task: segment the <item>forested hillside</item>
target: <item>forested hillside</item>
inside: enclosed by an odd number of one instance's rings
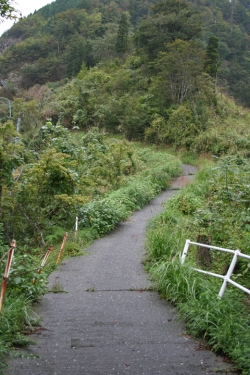
[[[15,238],[22,249],[16,255],[3,314],[0,314],[0,359],[12,344],[25,345],[29,343],[22,333],[32,326],[25,309],[44,292],[45,284],[44,274],[37,276],[37,266],[45,247],[52,242],[58,246],[66,229],[70,234],[65,251],[66,256],[77,255],[93,239],[106,233],[166,188],[169,180],[180,173],[181,161],[166,153],[168,149],[182,156],[186,162],[208,159],[220,160],[200,173],[200,183],[171,201],[149,234],[147,262],[162,294],[180,307],[192,333],[208,339],[214,350],[223,351],[234,360],[244,375],[249,375],[249,300],[245,295],[239,298],[237,292],[230,292],[227,300],[219,305],[211,294],[217,285],[204,282],[196,276],[188,277],[182,272],[178,256],[186,237],[191,236],[219,246],[238,248],[249,255],[249,172],[250,138],[249,134],[250,108],[250,0],[200,0],[192,1],[170,0],[163,1],[133,0],[56,0],[28,17],[20,20],[0,38],[0,256],[3,261],[9,240]],[[249,288],[249,264],[241,262],[234,277]],[[224,257],[211,259],[206,267],[226,273],[228,262]],[[73,229],[76,215],[79,219],[79,235],[75,236]],[[0,17],[4,16],[0,3]],[[40,277],[36,285],[33,280]]]
[[[1,79],[4,83],[0,95],[12,101],[12,114],[14,122],[21,118],[21,131],[32,135],[48,119],[65,127],[85,130],[94,126],[112,133],[123,133],[128,140],[146,140],[147,142],[191,149],[198,153],[202,150],[218,155],[229,151],[233,153],[244,144],[244,154],[248,153],[249,146],[246,127],[237,126],[238,112],[244,117],[244,111],[238,109],[234,115],[237,119],[232,119],[234,127],[229,134],[229,126],[225,124],[224,118],[231,110],[233,105],[223,96],[218,97],[217,92],[232,94],[243,104],[248,105],[248,67],[247,63],[248,15],[246,5],[222,2],[220,6],[211,4],[193,4],[176,0],[162,1],[153,5],[145,1],[137,2],[71,2],[58,0],[15,24],[0,40],[2,51],[0,58]],[[6,101],[0,100],[2,121],[9,119],[9,110]],[[215,136],[214,123],[223,134],[222,138]],[[239,81],[240,73],[244,82]],[[238,12],[244,17],[239,19]]]
[[[59,0],[43,8],[31,16],[20,21],[10,29],[2,39],[1,48],[2,52],[10,44],[1,59],[0,70],[2,75],[21,69],[21,86],[28,88],[36,83],[43,84],[49,81],[57,81],[63,78],[75,76],[79,71],[83,62],[88,68],[95,65],[101,60],[114,57],[116,53],[116,39],[121,15],[126,12],[126,24],[127,32],[133,33],[135,27],[143,17],[147,15],[152,4],[145,0],[138,3],[133,1],[121,3],[93,1],[63,1]]]
[[[27,89],[36,84],[42,85],[48,82],[56,82],[66,78],[72,78],[78,74],[83,63],[88,69],[102,62],[122,57],[124,59],[135,54],[135,49],[145,65],[145,59],[153,61],[157,56],[158,52],[167,50],[166,43],[172,43],[175,39],[188,40],[195,40],[204,52],[210,37],[218,37],[218,58],[216,76],[218,85],[244,105],[249,107],[249,82],[250,76],[249,53],[250,28],[249,3],[245,1],[194,1],[185,2],[185,6],[178,1],[167,1],[165,7],[160,5],[150,7],[157,1],[106,1],[76,0],[72,1],[58,0],[46,6],[32,15],[19,21],[0,38],[0,70],[1,78],[6,80],[16,87]],[[156,74],[147,70],[147,75],[149,79]],[[123,39],[121,47],[117,40],[118,36]]]

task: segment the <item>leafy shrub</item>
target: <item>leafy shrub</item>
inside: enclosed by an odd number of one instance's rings
[[[157,188],[158,186],[159,191],[166,189],[168,186],[169,180],[171,180],[171,176],[169,173],[168,168],[166,168],[166,169],[161,166],[162,167],[157,167],[152,171],[151,178],[152,183],[156,185]]]
[[[100,200],[93,201],[86,204],[80,208],[79,213],[80,225],[86,228],[92,228],[98,235],[102,235],[115,228],[116,224],[124,220],[135,210],[139,209],[149,202],[162,190],[167,187],[170,180],[180,172],[180,162],[170,155],[165,156],[165,163],[161,166],[156,166],[155,170],[152,173],[152,169],[143,171],[140,176],[130,177],[126,185],[117,190],[110,193],[107,197]]]
[[[166,136],[167,128],[165,119],[161,116],[157,114],[156,113],[153,117],[150,127],[148,127],[145,131],[145,139],[147,142],[159,144],[164,144]]]
[[[17,294],[15,296],[22,295],[22,298],[28,299],[31,301],[37,300],[45,293],[47,281],[46,280],[46,276],[43,271],[39,275],[38,272],[39,265],[36,259],[32,256],[28,254],[16,254],[13,258],[8,285],[8,290],[10,289],[12,295]],[[33,283],[33,279],[37,279],[37,282]]]
[[[36,151],[40,151],[44,150],[48,148],[55,148],[58,152],[62,152],[66,154],[73,155],[74,153],[74,145],[72,139],[71,134],[68,129],[58,124],[54,126],[50,121],[47,121],[45,125],[41,127],[37,133],[35,134],[30,146],[32,148]]]
[[[120,189],[112,193],[106,198],[99,201],[93,201],[82,207],[79,212],[80,223],[85,227],[90,227],[98,233],[98,235],[102,235],[115,228],[115,225],[124,220],[131,214],[133,210],[139,209],[155,197],[159,190],[147,179],[133,182],[127,186]]]
[[[103,199],[99,201],[94,201],[90,203],[83,208],[80,209],[79,215],[80,219],[80,223],[86,227],[90,227],[95,230],[98,235],[103,235],[108,232],[115,228],[116,224],[126,219],[129,213],[126,211],[124,206],[120,205],[117,206],[116,202],[109,199]]]
[[[62,227],[58,226],[51,226],[48,230],[49,234],[45,237],[46,242],[50,244],[51,243],[56,243],[60,241],[63,237],[65,233],[65,231]]]
[[[181,104],[176,110],[174,107],[169,109],[169,118],[167,123],[167,127],[166,131],[165,136],[167,143],[173,144],[178,147],[184,147],[188,149],[193,145],[195,137],[198,135],[201,130],[201,126],[189,108]]]
[[[189,215],[195,212],[201,205],[201,199],[200,199],[194,194],[190,192],[186,193],[181,193],[177,195],[178,196],[172,198],[170,205],[169,203],[170,208],[178,209],[179,211],[185,215]]]
[[[250,153],[250,140],[248,130],[233,128],[229,123],[227,127],[225,124],[222,126],[215,126],[211,127],[206,131],[201,133],[197,136],[194,144],[194,148],[195,152],[200,153],[209,153],[213,155],[219,156],[224,155],[233,155],[238,154],[245,157],[249,157]]]

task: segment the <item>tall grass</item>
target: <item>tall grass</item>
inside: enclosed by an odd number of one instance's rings
[[[34,329],[34,326],[37,322],[31,320],[29,315],[31,308],[31,301],[28,299],[21,296],[20,297],[15,293],[9,293],[8,298],[6,298],[4,302],[4,306],[0,314],[0,374],[3,375],[4,370],[6,367],[6,356],[13,353],[13,346],[20,347],[26,347],[32,343],[32,342],[29,338],[25,333]]]
[[[201,274],[193,270],[196,265],[196,254],[189,256],[185,264],[181,265],[180,256],[187,238],[196,241],[199,234],[207,235],[213,233],[213,228],[223,232],[229,228],[222,227],[218,220],[223,220],[209,208],[214,207],[214,201],[221,200],[219,183],[215,175],[220,173],[220,169],[204,169],[198,174],[196,182],[181,191],[179,195],[175,196],[167,202],[162,213],[149,223],[147,238],[147,254],[146,267],[149,271],[156,286],[162,296],[172,302],[179,310],[186,323],[187,329],[192,335],[206,339],[215,352],[223,352],[233,360],[238,369],[242,370],[242,374],[250,375],[250,330],[249,301],[243,292],[232,286],[228,287],[222,299],[218,299],[218,295],[221,285],[221,280]],[[221,272],[226,266],[224,257],[212,257],[211,270],[218,268]],[[233,206],[228,202],[221,202],[222,206],[221,217],[223,216],[223,203],[226,216],[230,213],[226,205]],[[247,283],[246,272],[233,276]],[[240,184],[234,185],[235,179],[231,176],[232,185],[240,189]],[[237,167],[237,180],[245,173],[240,173]],[[235,224],[240,238],[240,227]],[[238,214],[231,212],[236,221]],[[242,251],[248,252],[248,248],[243,248]],[[228,225],[233,225],[230,220]],[[210,225],[211,216],[213,221]],[[231,240],[227,237],[228,242]]]
[[[151,273],[162,295],[176,305],[185,321],[187,329],[192,335],[206,339],[209,345],[217,352],[222,352],[231,357],[239,369],[241,369],[243,375],[249,375],[250,367],[250,318],[246,309],[246,297],[241,293],[234,289],[229,287],[222,299],[218,299],[218,292],[221,285],[221,281],[197,273],[188,265],[181,265],[179,257],[177,257],[168,262],[160,262],[151,268]]]

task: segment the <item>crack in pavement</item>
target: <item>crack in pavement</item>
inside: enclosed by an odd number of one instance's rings
[[[132,289],[134,288],[130,289],[95,289],[88,288],[84,290],[87,292],[93,292],[91,293],[98,292],[141,292],[139,293],[146,292],[154,292],[155,290],[153,288],[149,289],[151,288],[142,289],[144,288]]]

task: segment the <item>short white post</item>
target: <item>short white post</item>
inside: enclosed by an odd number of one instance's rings
[[[78,228],[78,217],[76,217],[75,226],[75,238],[77,236]]]
[[[220,298],[222,297],[224,293],[229,279],[230,279],[236,264],[238,256],[240,253],[240,251],[238,250],[236,250],[230,266],[226,275],[224,278],[224,280],[218,296],[218,298]]]
[[[188,250],[190,242],[190,241],[191,240],[187,239],[185,244],[181,259],[181,264],[183,264],[185,260]]]

